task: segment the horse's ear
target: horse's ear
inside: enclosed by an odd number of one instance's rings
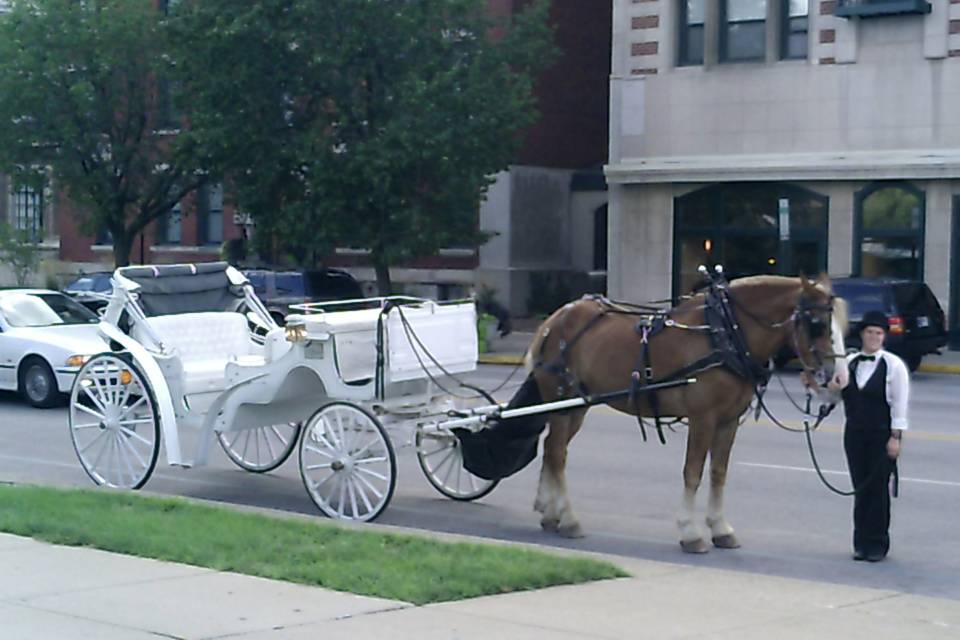
[[[824,288],[828,292],[832,292],[832,284],[829,275],[825,271],[821,271],[816,281],[816,283]]]
[[[809,290],[813,286],[813,282],[809,279],[803,271],[799,271],[798,275],[801,284],[804,290]]]

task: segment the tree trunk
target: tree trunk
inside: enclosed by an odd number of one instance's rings
[[[129,257],[131,250],[132,238],[125,231],[121,234],[114,234],[113,239],[113,250],[115,266],[117,268],[129,265]]]
[[[375,269],[377,284],[377,288],[380,296],[387,296],[392,295],[392,283],[390,277],[389,265],[385,258],[380,251],[374,250],[372,255]]]

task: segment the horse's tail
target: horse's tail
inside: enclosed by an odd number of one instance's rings
[[[527,372],[532,373],[538,364],[537,360],[543,349],[543,344],[550,332],[550,328],[554,320],[569,304],[558,309],[539,325],[534,338],[527,350],[524,359],[524,364]]]

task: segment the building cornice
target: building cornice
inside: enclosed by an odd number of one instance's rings
[[[604,171],[609,184],[636,184],[735,181],[779,181],[824,180],[837,181],[903,179],[943,179],[960,178],[960,149],[922,149],[918,150],[897,150],[795,154],[710,155],[636,158],[626,158],[618,163],[606,165]]]

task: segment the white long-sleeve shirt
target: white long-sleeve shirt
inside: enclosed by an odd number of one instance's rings
[[[860,390],[865,386],[875,371],[881,358],[887,363],[885,384],[886,398],[891,410],[891,429],[908,430],[907,412],[909,397],[909,371],[904,362],[896,355],[882,349],[870,355],[876,356],[876,360],[861,360],[857,366],[856,377],[855,383]],[[853,359],[861,355],[868,355],[861,352],[848,354],[846,361],[848,368]]]

